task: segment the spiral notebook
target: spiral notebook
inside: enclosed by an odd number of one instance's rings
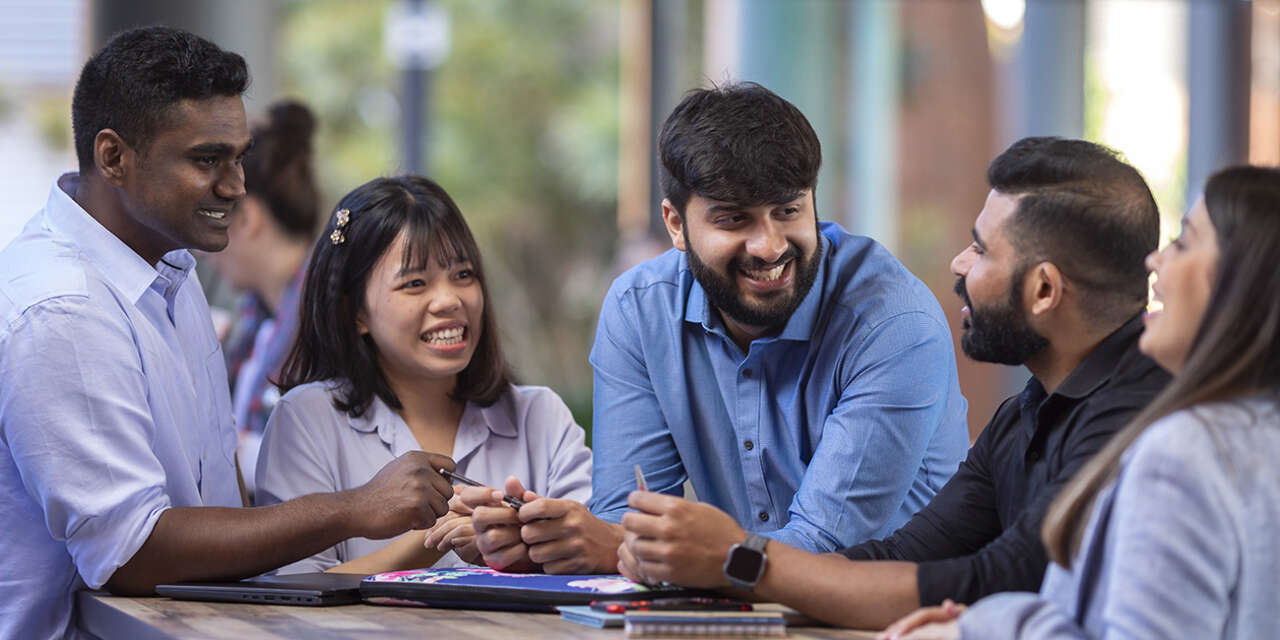
[[[702,636],[733,637],[777,637],[787,635],[787,623],[782,613],[766,611],[630,611],[625,614],[624,624],[627,637],[671,637]]]

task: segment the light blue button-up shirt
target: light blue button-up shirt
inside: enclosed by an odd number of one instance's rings
[[[594,369],[593,480],[592,511],[607,521],[620,522],[629,492],[635,488],[633,465],[639,463],[652,490],[677,495],[688,478],[698,498],[725,510],[746,528],[809,551],[829,552],[894,531],[926,503],[954,472],[967,449],[966,403],[959,390],[952,338],[940,307],[930,290],[880,245],[867,238],[850,235],[833,222],[820,226],[823,257],[816,283],[778,335],[752,341],[746,354],[735,344],[690,271],[685,253],[671,250],[628,271],[615,281],[603,304],[591,358]]]
[[[68,173],[53,188],[46,205],[0,255],[0,540],[0,638],[74,637],[74,592],[85,587],[99,588],[145,543],[161,513],[170,506],[240,506],[234,466],[235,438],[224,361],[211,325],[206,299],[192,270],[195,261],[187,251],[171,251],[156,266],[149,265],[72,200],[77,177]]]

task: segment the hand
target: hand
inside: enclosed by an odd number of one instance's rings
[[[958,619],[966,607],[947,598],[940,606],[923,607],[895,622],[888,627],[878,636],[877,640],[915,639],[920,640],[950,640],[959,638]]]
[[[544,572],[558,574],[610,572],[618,565],[617,551],[622,539],[622,530],[620,526],[605,522],[591,514],[585,505],[574,500],[545,498],[527,490],[522,497],[526,503],[517,514],[523,525],[520,530],[521,539],[527,545],[530,560],[542,565]]]
[[[473,564],[482,564],[483,559],[476,545],[476,536],[470,513],[462,514],[452,510],[447,514],[440,518],[432,529],[428,531],[423,543],[425,548],[446,552],[453,551],[464,561]]]
[[[643,582],[669,582],[691,587],[718,588],[730,586],[723,572],[723,565],[732,546],[745,540],[746,532],[727,514],[712,506],[652,492],[632,491],[627,504],[636,510],[623,515],[622,525],[626,532],[623,549],[619,549],[619,571],[629,578]]]
[[[524,572],[537,570],[536,564],[530,560],[528,547],[521,538],[520,529],[522,523],[514,509],[502,501],[504,493],[485,487],[468,487],[459,496],[459,502],[473,510],[471,518],[475,534],[475,544],[486,565],[493,569],[514,572]],[[527,493],[517,478],[509,477],[505,483],[507,495],[522,497]]]
[[[388,463],[367,484],[345,493],[350,503],[348,511],[358,536],[374,539],[390,538],[411,529],[427,529],[449,511],[448,502],[454,492],[446,479],[439,474],[438,469],[454,470],[454,462],[446,456],[418,451],[411,451]]]

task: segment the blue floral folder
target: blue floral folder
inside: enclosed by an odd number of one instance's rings
[[[560,575],[508,573],[482,568],[430,568],[370,575],[361,582],[360,591],[363,600],[375,604],[555,612],[556,605],[582,605],[601,600],[630,600],[660,597],[706,595],[702,592],[673,586],[646,586],[617,575]]]

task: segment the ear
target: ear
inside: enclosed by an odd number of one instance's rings
[[[1027,313],[1034,317],[1041,316],[1058,308],[1062,303],[1065,293],[1065,278],[1059,269],[1051,262],[1040,262],[1027,271],[1022,284],[1023,290],[1023,298],[1027,305]]]
[[[133,148],[126,143],[121,136],[112,129],[107,128],[98,132],[94,139],[93,150],[95,166],[98,172],[108,183],[121,188],[136,163],[137,157]]]
[[[686,251],[687,249],[684,233],[684,224],[683,217],[674,207],[668,199],[664,199],[661,204],[663,220],[672,242],[673,247],[681,251]]]
[[[362,308],[357,313],[355,320],[357,331],[360,336],[368,335],[370,332],[367,323],[367,314],[362,304]]]

